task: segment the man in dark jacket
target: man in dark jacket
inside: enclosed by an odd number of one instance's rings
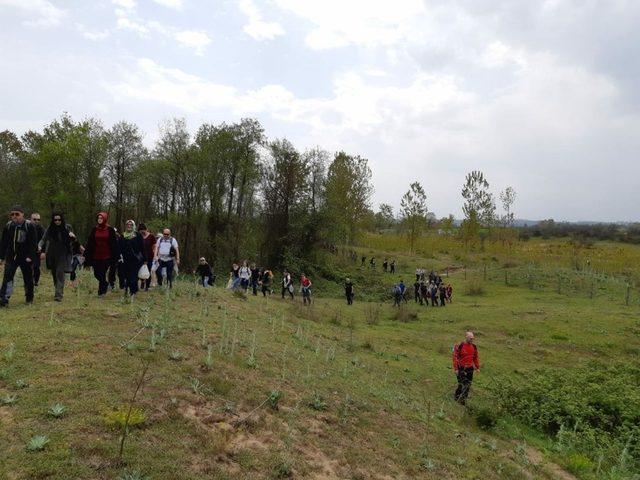
[[[453,368],[458,381],[458,385],[454,395],[454,399],[461,404],[464,405],[468,396],[473,378],[474,370],[480,372],[480,366],[478,353],[478,349],[474,343],[474,332],[468,331],[464,342],[454,346],[453,355]]]
[[[44,235],[45,230],[41,223],[41,217],[39,213],[33,212],[30,217],[30,221],[34,226],[36,230],[37,234],[37,244],[39,244]],[[32,260],[34,286],[38,286],[41,273],[41,267],[40,256],[36,255]]]
[[[10,213],[11,219],[4,227],[0,241],[0,264],[5,263],[4,275],[0,292],[0,307],[7,306],[13,287],[13,280],[16,272],[19,267],[23,275],[25,290],[25,299],[28,304],[32,303],[34,294],[33,271],[33,262],[37,254],[37,233],[33,224],[24,218],[24,210],[21,206],[17,205],[12,208]]]

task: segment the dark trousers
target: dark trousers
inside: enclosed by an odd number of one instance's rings
[[[468,396],[471,385],[473,378],[474,367],[463,367],[458,370],[457,377],[458,385],[454,394],[454,399],[458,402],[464,405]]]
[[[105,260],[93,260],[93,270],[94,276],[98,282],[98,295],[104,295],[107,291],[109,284],[107,280],[107,271],[111,272],[110,267],[112,267],[112,263],[110,259]],[[115,283],[115,276],[114,280]]]
[[[447,298],[443,295],[441,295],[440,298],[440,306],[445,306],[445,298]]]
[[[347,304],[350,305],[354,304],[353,303],[353,293],[346,293]]]
[[[34,259],[32,259],[33,277],[33,283],[37,286],[39,282],[41,274],[41,265],[40,254],[36,255]]]
[[[258,291],[258,281],[256,280],[252,280],[251,283],[253,295],[256,296]]]
[[[264,297],[266,297],[267,293],[270,295],[271,293],[270,285],[267,285],[263,284],[261,290]]]
[[[116,275],[118,268],[118,264],[116,263],[111,263],[111,261],[110,260],[107,266],[108,270],[108,285],[112,287],[113,288],[115,288],[116,276]],[[120,281],[120,287],[122,287],[122,281]]]
[[[62,300],[64,291],[66,262],[66,259],[54,259],[51,266],[51,272],[55,289],[54,298],[58,300]]]
[[[158,285],[162,286],[163,282],[162,271],[163,268],[166,268],[166,275],[167,281],[169,288],[172,288],[172,281],[174,264],[174,260],[162,261],[164,260],[159,260],[158,268],[156,272]]]
[[[292,300],[294,298],[294,294],[293,291],[290,291],[289,287],[284,287],[283,285],[281,293],[282,299],[284,299],[287,292],[289,294]]]
[[[125,293],[129,292],[129,295],[133,295],[138,292],[138,273],[141,266],[137,261],[133,261],[135,262],[122,263],[121,269],[123,274],[124,283],[124,287]]]
[[[438,303],[436,295],[432,295],[431,298],[431,305],[434,306],[438,306]]]
[[[33,268],[31,263],[23,259],[18,259],[16,260],[7,260],[5,264],[3,281],[0,290],[0,301],[6,303],[11,295],[11,290],[8,285],[13,285],[13,279],[18,268],[20,268],[23,276],[25,292],[25,298],[27,302],[33,302],[34,293]]]

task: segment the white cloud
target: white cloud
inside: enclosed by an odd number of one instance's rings
[[[83,37],[89,40],[94,41],[100,41],[106,39],[110,34],[109,30],[95,31],[88,30],[84,25],[80,23],[75,23],[76,28]]]
[[[187,47],[193,48],[196,54],[202,56],[204,53],[207,46],[211,43],[211,38],[203,31],[185,30],[174,33],[174,37],[178,42]]]
[[[23,14],[30,18],[22,22],[25,26],[44,27],[58,26],[67,15],[67,12],[55,6],[51,2],[44,0],[0,0],[0,7],[12,7],[21,10]]]
[[[283,35],[285,32],[282,26],[276,22],[267,22],[262,20],[262,16],[258,8],[252,0],[239,0],[239,9],[247,16],[248,22],[243,28],[243,31],[257,41],[267,40],[271,40],[277,36]]]
[[[177,9],[181,9],[183,6],[183,0],[151,0],[155,3],[166,7]]]
[[[425,13],[425,6],[421,0],[396,0],[392,2],[385,0],[325,0],[321,2],[306,2],[295,0],[275,0],[275,4],[281,8],[309,21],[314,27],[306,38],[306,45],[315,50],[322,50],[357,44],[366,46],[395,44],[410,37],[418,31],[412,25],[419,14]],[[429,25],[421,25],[423,29]]]
[[[131,11],[135,9],[137,4],[136,5],[136,0],[112,0],[112,3],[118,7],[125,11]]]
[[[205,54],[206,48],[212,41],[207,32],[196,30],[180,30],[174,27],[166,25],[154,20],[135,20],[127,16],[125,12],[121,12],[117,19],[116,24],[117,28],[123,30],[128,30],[134,32],[143,38],[148,38],[152,33],[170,38],[174,40],[179,44],[185,47],[192,49],[196,55],[201,56]]]

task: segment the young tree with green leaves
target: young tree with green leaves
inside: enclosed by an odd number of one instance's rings
[[[464,199],[463,210],[465,218],[461,227],[461,233],[466,244],[474,243],[479,237],[481,224],[490,228],[495,223],[495,205],[493,196],[489,191],[489,184],[481,171],[472,171],[466,176],[462,191],[462,195]]]
[[[329,235],[333,240],[348,245],[353,244],[357,234],[358,226],[363,219],[369,207],[369,201],[373,191],[371,183],[371,172],[367,160],[358,156],[352,156],[340,151],[329,166],[326,183],[326,213],[329,220],[327,227]]]
[[[410,251],[413,252],[416,240],[421,234],[426,225],[427,205],[427,197],[424,189],[419,182],[412,182],[409,189],[404,195],[401,200],[401,206],[400,210],[402,222],[406,230],[410,245]]]

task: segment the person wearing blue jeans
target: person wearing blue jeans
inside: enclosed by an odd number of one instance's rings
[[[161,237],[157,240],[154,260],[158,261],[158,268],[156,272],[159,287],[163,285],[163,269],[165,269],[168,287],[172,288],[174,265],[180,265],[180,255],[178,243],[171,235],[171,229],[165,228]]]

